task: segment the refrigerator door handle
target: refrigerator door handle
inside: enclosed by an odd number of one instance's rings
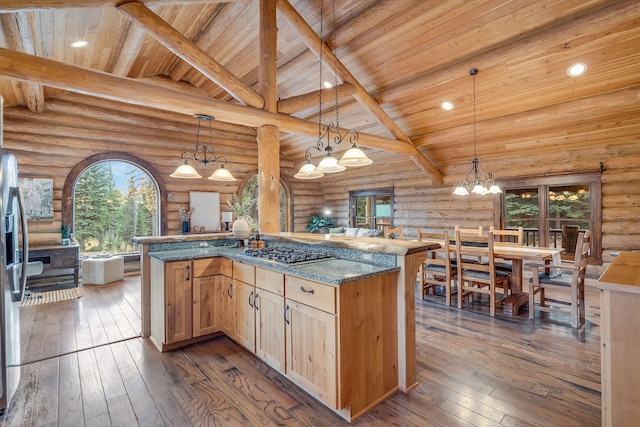
[[[18,201],[20,217],[20,222],[22,237],[22,254],[21,267],[20,290],[18,301],[22,301],[23,296],[26,288],[28,263],[29,257],[28,234],[27,220],[23,196],[19,187],[11,187],[11,194],[13,197],[17,197]]]

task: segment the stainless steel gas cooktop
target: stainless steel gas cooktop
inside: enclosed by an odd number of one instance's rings
[[[243,255],[247,256],[265,259],[284,264],[296,264],[319,261],[332,258],[334,257],[325,252],[314,250],[308,250],[285,248],[246,248]]]

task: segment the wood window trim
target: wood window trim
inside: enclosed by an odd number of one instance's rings
[[[109,161],[122,161],[130,163],[144,170],[156,183],[158,190],[158,197],[160,225],[159,235],[167,235],[167,192],[160,174],[146,161],[127,153],[119,152],[108,152],[98,154],[88,157],[77,164],[68,174],[63,187],[62,200],[62,224],[74,224],[73,218],[74,212],[73,205],[74,187],[79,176],[90,167],[97,163]]]
[[[383,188],[363,190],[349,191],[349,223],[351,227],[357,227],[355,217],[356,219],[356,214],[355,197],[366,197],[373,196],[386,195],[390,196],[390,227],[394,227],[394,213],[395,209],[394,196],[394,187],[388,188]]]
[[[602,175],[600,170],[593,172],[588,172],[565,174],[546,176],[529,177],[505,181],[499,181],[498,183],[503,190],[527,187],[536,187],[540,188],[545,187],[589,183],[591,190],[591,195],[590,199],[591,207],[590,220],[593,225],[592,234],[592,252],[590,256],[590,263],[598,265],[602,265]],[[505,191],[500,196],[494,198],[494,226],[497,228],[503,228],[504,220],[504,197]],[[541,212],[547,212],[547,204],[546,197],[542,197],[540,206]]]

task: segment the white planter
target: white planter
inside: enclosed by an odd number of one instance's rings
[[[246,239],[250,237],[251,231],[251,226],[249,221],[244,217],[240,217],[233,223],[232,232],[235,238],[242,239]]]

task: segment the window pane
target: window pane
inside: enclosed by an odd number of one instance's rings
[[[360,196],[356,197],[356,216],[361,217],[365,217],[369,215],[370,210],[368,201],[370,197],[363,196]]]
[[[391,213],[390,196],[375,196],[375,217],[382,217],[389,218]]]
[[[527,188],[525,189],[511,189],[506,191],[505,198],[505,220],[516,219],[538,218],[540,213],[538,195],[538,188]]]

